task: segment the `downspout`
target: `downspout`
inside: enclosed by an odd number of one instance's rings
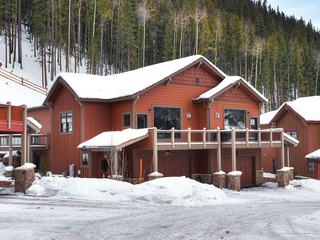
[[[21,136],[21,165],[23,165],[28,161],[27,152],[27,106],[25,105],[21,105],[24,107],[23,114],[23,126],[24,124],[23,134]]]
[[[79,103],[80,107],[80,142],[84,142],[84,125],[85,127],[84,120],[84,106],[83,102],[82,102],[77,98],[74,99]],[[92,165],[92,154],[90,154],[89,157],[88,161],[89,169],[89,177],[91,178],[93,176],[92,173],[93,172]],[[79,170],[81,166],[80,164],[79,168]]]
[[[53,170],[53,151],[52,151],[54,143],[52,140],[53,132],[53,125],[54,121],[53,116],[53,110],[52,103],[46,103],[46,105],[50,110],[51,125],[50,128],[50,138],[51,138],[50,140],[51,148],[49,153],[50,157],[50,168],[52,172]],[[47,145],[48,143],[49,141],[47,141]]]
[[[12,135],[10,132],[9,137],[9,166],[13,166],[12,151]],[[7,124],[8,129],[11,129],[11,102],[7,102],[8,107],[7,112],[7,120],[8,126]]]
[[[131,128],[135,129],[136,127],[137,129],[136,123],[135,110],[135,106],[137,102],[139,99],[139,95],[134,99],[133,100],[132,108],[131,117]]]

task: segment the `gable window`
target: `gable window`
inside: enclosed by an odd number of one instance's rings
[[[224,128],[227,129],[233,129],[231,128],[238,129],[245,129],[246,127],[246,112],[245,110],[233,109],[225,109],[224,112]],[[245,137],[245,133],[236,133],[236,138],[243,138]]]
[[[147,114],[137,114],[137,128],[139,129],[143,128],[147,128]]]
[[[127,113],[123,114],[123,126],[124,128],[129,127],[131,127],[131,115],[130,113]]]
[[[158,129],[169,130],[173,128],[179,130],[181,129],[181,110],[180,108],[172,107],[154,107],[154,126]],[[172,134],[168,133],[159,133],[157,138],[170,138]],[[175,138],[180,138],[182,134],[176,133],[175,134]]]
[[[66,113],[61,113],[60,116],[60,132],[63,133],[68,133],[72,132],[72,119],[73,121],[72,113],[70,112]]]

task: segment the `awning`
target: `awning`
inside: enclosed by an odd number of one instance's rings
[[[290,134],[285,133],[283,134],[284,136],[284,140],[286,145],[295,147],[298,146],[299,142],[300,141],[296,139],[289,135]]]
[[[310,159],[319,160],[320,158],[320,149],[319,149],[315,151],[310,153],[305,156],[306,159]]]
[[[80,144],[79,144],[77,148],[82,150],[99,151],[107,151],[112,149],[119,150],[127,146],[137,142],[148,137],[149,135],[149,130],[148,128],[140,129],[133,129],[129,128],[121,131],[109,131],[101,133],[98,135]]]

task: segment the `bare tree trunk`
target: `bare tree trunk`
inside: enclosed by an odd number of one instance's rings
[[[21,0],[18,0],[18,63],[20,63],[20,67],[21,69],[23,68],[22,65],[22,37],[21,30],[22,32],[21,25]]]
[[[68,17],[68,24],[67,41],[66,58],[66,72],[69,72],[70,71],[69,67],[70,69],[70,46],[71,30],[71,0],[69,0],[69,4]]]

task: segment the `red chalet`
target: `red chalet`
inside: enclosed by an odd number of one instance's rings
[[[312,96],[310,97],[302,97],[295,100],[286,102],[280,106],[278,110],[261,115],[261,128],[283,128],[284,132],[300,142],[298,147],[289,149],[285,152],[287,161],[286,166],[294,167],[294,175],[302,177],[309,177],[317,179],[320,179],[320,166],[319,162],[320,156],[319,157],[320,140],[320,108],[318,107],[320,103],[320,96]],[[279,160],[281,157],[281,152],[276,149],[263,149],[263,157],[264,155],[263,167],[266,171],[275,172],[281,165]]]
[[[241,186],[251,186],[261,184],[262,172],[262,148],[279,148],[281,152],[285,153],[285,146],[293,146],[297,144],[280,129],[260,130],[259,121],[261,107],[267,103],[267,99],[242,78],[235,76],[228,76],[202,56],[197,55],[166,62],[119,74],[104,76],[68,73],[62,73],[57,76],[43,104],[51,109],[51,124],[50,153],[46,162],[53,173],[69,172],[69,174],[84,177],[120,177],[132,182],[139,182],[161,174],[165,176],[182,176],[191,177],[203,182],[211,182],[220,187],[225,187],[241,181]],[[284,153],[281,160],[284,167]]]

